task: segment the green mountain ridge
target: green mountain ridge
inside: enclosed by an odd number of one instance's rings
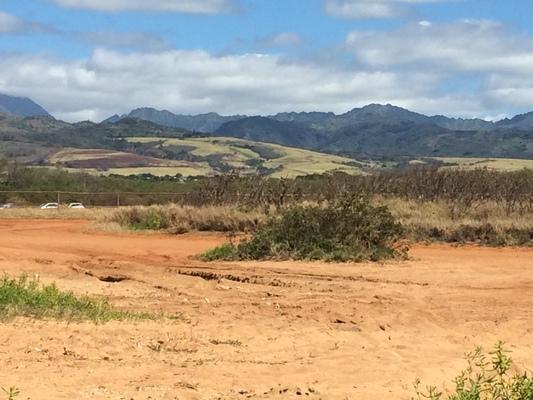
[[[477,119],[456,119],[443,116],[428,116],[391,105],[371,104],[339,115],[329,112],[287,112],[269,116],[223,116],[213,113],[188,116],[147,108],[136,109],[126,116],[114,116],[100,123],[87,121],[68,123],[57,120],[50,116],[35,116],[23,117],[10,113],[0,113],[0,157],[14,159],[20,162],[35,165],[47,165],[50,155],[65,147],[77,149],[98,149],[124,152],[157,159],[193,162],[206,162],[217,172],[226,170],[223,160],[226,155],[212,154],[206,159],[199,160],[185,146],[177,147],[154,143],[136,143],[127,138],[138,137],[150,137],[163,139],[214,136],[241,139],[260,143],[284,146],[343,156],[355,160],[379,160],[383,162],[404,162],[409,159],[466,157],[471,158],[533,159],[533,112],[494,122]]]

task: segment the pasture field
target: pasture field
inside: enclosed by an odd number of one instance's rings
[[[472,169],[485,168],[497,171],[509,172],[510,171],[518,171],[524,169],[533,169],[533,160],[519,159],[489,158],[472,158],[464,157],[466,158],[454,157],[439,157],[430,159],[443,162],[450,165],[445,166],[444,168],[451,168]]]
[[[194,162],[178,160],[173,160],[151,157],[130,153],[96,149],[81,149],[67,148],[51,155],[48,160],[52,165],[59,165],[70,171],[74,172],[82,170],[86,172],[94,174],[107,175],[113,174],[126,176],[144,174],[151,174],[155,176],[174,176],[178,174],[185,176],[205,176],[212,175],[214,172],[207,162]]]
[[[498,339],[507,342],[517,365],[530,368],[533,363],[533,297],[533,249],[456,247],[446,245],[412,246],[409,260],[378,263],[344,264],[313,262],[202,262],[192,257],[227,241],[225,234],[191,233],[180,235],[95,231],[87,220],[0,219],[0,270],[12,278],[25,273],[46,285],[55,282],[60,291],[73,291],[74,295],[108,299],[114,310],[180,316],[174,319],[106,322],[102,324],[22,318],[0,324],[0,353],[4,367],[0,371],[0,387],[20,389],[19,399],[245,399],[412,399],[415,380],[452,388],[451,380],[464,365],[463,354],[478,345],[490,348]]]
[[[348,158],[306,150],[273,144],[255,142],[236,138],[218,137],[194,138],[185,139],[175,138],[133,137],[127,139],[133,143],[159,143],[165,147],[183,149],[193,155],[200,157],[221,156],[221,162],[231,167],[245,171],[251,172],[255,171],[254,162],[259,163],[266,168],[274,171],[269,176],[291,178],[316,173],[321,173],[338,171],[353,174],[363,173],[363,169],[358,166],[354,165],[354,160]],[[373,168],[373,163],[360,163],[360,167]]]
[[[114,174],[124,176],[146,174],[162,177],[179,175],[186,176],[212,176],[231,169],[243,174],[255,174],[261,168],[264,173],[274,178],[292,178],[312,174],[320,174],[328,172],[344,172],[350,174],[362,174],[364,169],[370,169],[375,166],[371,162],[358,163],[348,158],[278,145],[224,137],[192,138],[187,139],[147,137],[132,137],[127,139],[131,143],[142,144],[157,149],[161,146],[177,157],[187,158],[187,160],[150,157],[137,154],[110,150],[66,148],[50,155],[47,161],[52,165],[59,165],[72,172],[81,170],[94,174],[107,175]]]

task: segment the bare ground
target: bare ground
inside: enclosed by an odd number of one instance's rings
[[[103,233],[92,232],[87,221],[0,220],[0,270],[10,275],[38,274],[43,282],[56,282],[63,289],[109,297],[114,306],[125,308],[184,315],[180,321],[116,322],[100,325],[88,323],[75,324],[21,319],[0,326],[0,387],[19,386],[23,399],[294,399],[410,399],[415,378],[431,384],[446,384],[463,365],[462,355],[476,345],[492,346],[499,338],[511,344],[517,364],[533,368],[533,250],[442,246],[414,247],[409,261],[380,264],[341,265],[316,263],[224,263],[204,264],[189,257],[225,241],[221,235],[200,234],[179,236]]]

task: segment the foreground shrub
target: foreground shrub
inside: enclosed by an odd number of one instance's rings
[[[386,207],[374,207],[363,197],[352,197],[337,204],[322,207],[317,205],[311,206],[297,205],[281,211],[279,215],[271,218],[259,228],[252,238],[237,245],[226,245],[206,253],[201,257],[205,260],[226,259],[256,260],[267,259],[300,259],[338,261],[355,261],[388,259],[402,254],[395,245],[403,233],[403,228],[394,218]]]
[[[436,400],[533,400],[533,376],[527,372],[522,374],[512,374],[513,362],[501,342],[495,346],[495,350],[487,354],[479,348],[467,356],[468,364],[467,369],[463,371],[454,380],[455,388],[452,394],[445,394],[435,386],[428,387],[424,392],[419,389],[420,382],[416,383],[417,400],[427,399]]]
[[[0,320],[6,320],[21,316],[35,318],[48,318],[72,320],[91,320],[95,322],[104,322],[112,320],[137,319],[148,319],[153,318],[148,314],[140,314],[114,310],[106,300],[92,298],[87,296],[77,297],[72,292],[62,292],[54,285],[40,285],[36,279],[29,280],[25,275],[18,279],[12,279],[6,276],[0,280]]]

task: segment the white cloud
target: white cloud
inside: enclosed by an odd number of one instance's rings
[[[434,76],[423,73],[403,76],[390,72],[340,69],[334,67],[300,63],[283,63],[278,56],[255,54],[236,55],[217,57],[203,51],[169,51],[157,53],[124,53],[97,48],[89,59],[71,61],[57,60],[36,56],[8,56],[0,58],[0,92],[29,96],[43,105],[56,116],[68,120],[90,119],[100,120],[112,114],[126,112],[136,107],[149,106],[184,113],[215,111],[225,114],[241,113],[252,114],[267,114],[282,111],[303,111],[326,110],[341,112],[372,102],[393,103],[425,111],[421,106],[431,95],[436,83]]]
[[[197,113],[215,111],[222,113],[268,114],[283,111],[328,111],[341,112],[370,103],[390,103],[428,114],[443,114],[466,117],[483,117],[533,108],[533,37],[514,34],[495,21],[462,20],[450,23],[439,23],[428,21],[414,22],[397,29],[376,32],[354,31],[346,38],[345,49],[355,56],[355,63],[348,66],[330,57],[313,62],[262,54],[249,54],[216,56],[205,51],[166,50],[164,39],[138,33],[87,33],[82,39],[111,46],[143,50],[129,53],[98,48],[89,57],[76,60],[53,59],[40,55],[3,54],[0,58],[0,91],[34,98],[58,117],[68,120],[90,119],[97,121],[115,113],[123,113],[140,106],[150,106],[180,113]],[[287,34],[270,37],[280,45],[296,44],[299,38]]]
[[[451,0],[324,0],[325,11],[330,15],[339,18],[353,19],[372,18],[390,18],[403,17],[411,14],[413,5],[417,4],[442,2]]]
[[[51,0],[60,6],[107,12],[136,11],[172,12],[192,14],[215,14],[227,12],[233,10],[235,6],[234,0]]]
[[[423,23],[410,24],[397,30],[382,32],[367,32],[355,31],[349,34],[346,41],[348,49],[356,55],[358,61],[367,65],[380,68],[392,68],[402,66],[417,68],[426,67],[435,71],[456,72],[480,72],[484,73],[503,72],[528,75],[532,73],[533,57],[533,38],[518,36],[508,33],[503,25],[494,21],[480,20],[463,20],[450,23]]]
[[[37,32],[53,31],[53,28],[45,25],[25,20],[13,15],[0,11],[0,34],[5,33],[11,33],[24,34],[28,33]]]
[[[443,85],[448,84],[458,86],[457,82],[464,82],[467,86],[462,92],[479,98],[480,109],[484,110],[485,114],[533,109],[533,37],[514,34],[508,31],[505,26],[495,21],[479,20],[462,20],[449,23],[414,23],[392,31],[372,32],[355,31],[349,34],[346,41],[347,49],[354,54],[358,63],[366,68],[392,71],[405,75],[422,71],[440,74]],[[478,82],[469,87],[470,82]]]
[[[284,32],[265,37],[259,38],[256,43],[261,47],[277,47],[298,46],[302,44],[303,40],[302,36],[297,33],[293,32]]]

